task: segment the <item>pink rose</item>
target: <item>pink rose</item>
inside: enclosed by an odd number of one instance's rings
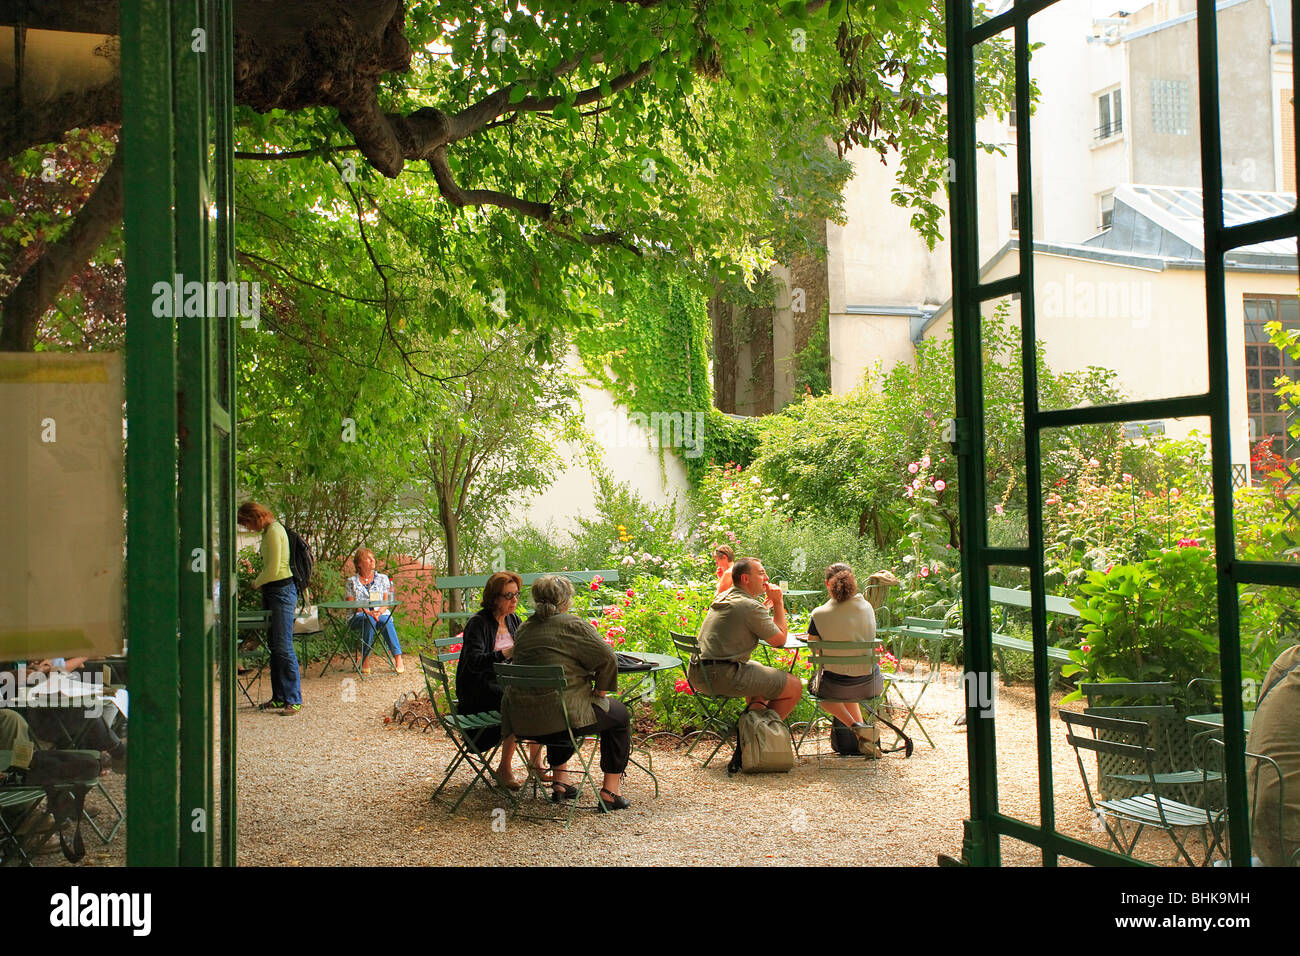
[[[927,577],[931,574],[929,566],[922,566],[918,574],[922,577]]]
[[[908,465],[908,472],[912,474],[916,474],[919,469],[919,465],[914,462]]]
[[[1086,644],[1080,644],[1080,650],[1084,653],[1090,653],[1091,649],[1091,646]]]
[[[946,482],[941,479],[934,482],[934,487],[936,491],[941,492],[945,490],[947,486]]]

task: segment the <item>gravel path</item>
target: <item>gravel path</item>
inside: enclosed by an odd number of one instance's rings
[[[913,757],[802,759],[791,773],[728,777],[723,760],[701,770],[702,752],[689,758],[669,745],[654,750],[653,764],[662,792],[655,800],[649,778],[632,768],[623,789],[633,808],[614,814],[598,814],[587,795],[568,831],[558,822],[514,819],[502,824],[497,801],[477,787],[454,816],[428,800],[454,750],[439,730],[425,733],[383,721],[401,693],[423,687],[416,672],[395,675],[379,664],[375,676],[358,682],[339,673],[303,679],[304,709],[294,718],[239,708],[239,863],[243,865],[642,865],[849,864],[935,866],[937,854],[961,857],[962,821],[969,813],[966,732],[952,723],[964,708],[959,672],[945,666],[942,681],[929,686],[919,712],[937,747],[932,749],[918,733]],[[1039,822],[1032,688],[1022,684],[996,690],[999,802],[1003,812],[1029,823]],[[1058,829],[1102,847],[1106,836],[1093,830],[1074,757],[1057,714],[1058,692],[1053,695],[1051,735]],[[89,851],[82,865],[122,865],[126,827],[107,848],[83,827]],[[1003,838],[1003,864],[1040,866],[1042,856],[1034,846]],[[1153,862],[1169,860],[1172,848],[1166,836],[1144,836],[1137,855]],[[124,778],[114,774],[102,779],[121,805]],[[55,843],[37,865],[65,865]],[[448,790],[457,796],[471,774],[462,768]],[[522,812],[542,815],[553,808],[530,800]]]
[[[567,833],[559,823],[515,819],[494,829],[495,800],[478,787],[454,816],[428,800],[454,750],[443,736],[382,723],[397,696],[420,686],[419,677],[377,670],[374,678],[345,684],[341,675],[303,681],[307,705],[298,717],[286,718],[242,710],[241,719],[240,863],[244,865],[489,865],[626,864],[633,865],[856,864],[931,866],[939,853],[960,857],[963,820],[969,812],[965,729],[952,726],[964,702],[954,671],[928,689],[920,710],[937,749],[920,740],[911,760],[895,754],[878,761],[833,757],[802,760],[792,773],[728,778],[722,762],[700,770],[700,759],[667,749],[653,753],[662,795],[653,800],[650,780],[633,768],[623,790],[634,807],[614,815],[581,808]],[[1016,817],[1038,821],[1031,688],[1013,687],[997,695],[1000,737],[999,783],[1003,808]],[[1059,824],[1087,840],[1091,822],[1085,808],[1073,755],[1056,726],[1052,727]],[[1017,841],[1004,841],[1004,863],[1037,866],[1039,851]],[[550,807],[530,802],[524,811],[546,812]],[[463,786],[470,772],[462,769],[452,786]]]

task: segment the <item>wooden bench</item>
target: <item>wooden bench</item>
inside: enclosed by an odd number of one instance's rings
[[[549,574],[563,575],[576,584],[588,584],[598,576],[606,583],[615,584],[619,582],[619,574],[617,570],[583,570],[581,571],[553,571],[532,573],[521,575],[524,588],[530,587],[537,579]],[[464,575],[437,579],[435,585],[440,591],[461,590],[464,605],[464,590],[481,590],[492,575],[481,575]],[[449,636],[454,636],[455,622],[467,620],[475,615],[478,611],[440,612],[437,617],[438,622],[449,622]]]
[[[1009,679],[1002,651],[1006,650],[1023,652],[1033,655],[1033,642],[996,632],[992,636],[994,651],[1004,683]],[[1006,607],[1011,606],[1025,608],[1031,608],[1031,592],[994,586],[989,588],[991,603],[1003,605],[1001,627],[1006,627]],[[1076,617],[1080,616],[1070,599],[1054,595],[1045,595],[1045,607],[1047,612]],[[1071,663],[1068,650],[1050,645],[1046,649],[1048,660],[1054,665],[1053,678],[1059,681],[1061,665]]]

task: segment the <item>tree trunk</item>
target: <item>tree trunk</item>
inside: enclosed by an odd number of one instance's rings
[[[454,577],[462,574],[458,519],[445,494],[439,489],[439,521],[443,529],[447,556],[447,576]],[[453,588],[450,593],[450,612],[458,612],[463,611],[462,590]]]
[[[52,244],[24,275],[16,287],[4,301],[0,334],[0,351],[33,351],[39,319],[54,303],[63,287],[87,262],[123,217],[123,167],[120,148],[70,229],[58,242]]]

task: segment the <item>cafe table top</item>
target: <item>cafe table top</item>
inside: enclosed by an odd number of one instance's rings
[[[1218,729],[1223,727],[1223,713],[1218,713],[1187,715],[1186,722],[1209,728]],[[1249,732],[1252,726],[1254,711],[1243,711],[1244,730]]]
[[[646,671],[639,670],[630,670],[624,671],[620,668],[620,673],[652,673],[670,669],[680,666],[681,662],[679,658],[669,655],[643,651],[626,651],[628,655],[633,656],[654,664],[652,668]]]
[[[391,601],[345,601],[317,602],[316,607],[327,609],[361,609],[392,608],[398,606],[399,602],[395,600]]]

